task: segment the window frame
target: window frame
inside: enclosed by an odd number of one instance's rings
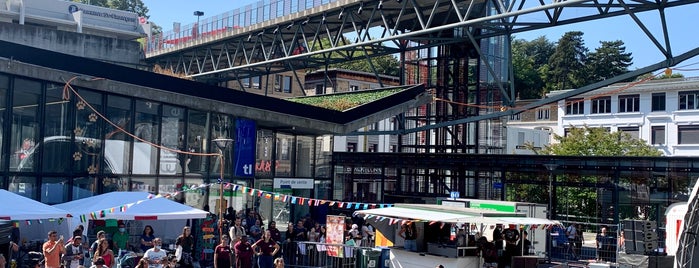
[[[566,115],[580,115],[584,114],[585,102],[583,98],[569,98],[571,99],[566,99]]]
[[[618,96],[618,112],[621,113],[628,113],[639,112],[640,110],[640,94],[629,94],[627,95],[622,95]]]
[[[599,97],[591,99],[591,109],[590,113],[593,114],[611,114],[611,96],[601,96],[603,97]]]

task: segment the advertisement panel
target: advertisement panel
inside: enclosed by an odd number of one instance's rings
[[[256,122],[253,120],[238,118],[236,121],[236,136],[234,150],[234,174],[238,177],[253,177],[254,175],[256,138]]]
[[[326,218],[326,243],[331,244],[344,244],[345,222],[345,217],[341,216],[327,215]],[[343,246],[327,246],[327,252],[328,256],[339,257],[343,257]]]

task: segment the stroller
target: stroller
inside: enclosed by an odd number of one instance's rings
[[[135,254],[133,253],[126,253],[118,259],[117,267],[120,268],[135,268],[140,258]]]

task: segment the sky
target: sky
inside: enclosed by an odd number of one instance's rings
[[[627,52],[631,52],[634,59],[631,69],[641,68],[661,61],[665,58],[629,15],[620,17],[574,24],[515,34],[515,38],[519,39],[530,40],[544,35],[550,42],[556,42],[567,31],[580,31],[584,33],[585,45],[592,51],[599,46],[600,41],[611,41],[620,40],[625,43]],[[186,25],[196,22],[197,17],[193,15],[194,11],[203,11],[204,15],[200,19],[211,17],[217,15],[258,2],[258,0],[202,0],[198,1],[186,0],[142,0],[149,10],[150,21],[154,22],[162,27],[164,31],[172,30],[174,21]],[[679,7],[666,9],[669,37],[671,41],[673,55],[679,55],[699,46],[699,37],[697,29],[699,25],[699,4],[692,4]],[[650,11],[638,15],[651,32],[655,33],[657,39],[662,37],[660,29],[660,21],[657,11]],[[675,68],[681,69],[673,72],[683,74],[687,77],[699,77],[699,56],[678,64]],[[662,38],[659,42],[664,45]]]

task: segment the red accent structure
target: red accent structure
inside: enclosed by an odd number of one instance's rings
[[[158,219],[157,216],[134,216],[134,220],[156,220]]]

